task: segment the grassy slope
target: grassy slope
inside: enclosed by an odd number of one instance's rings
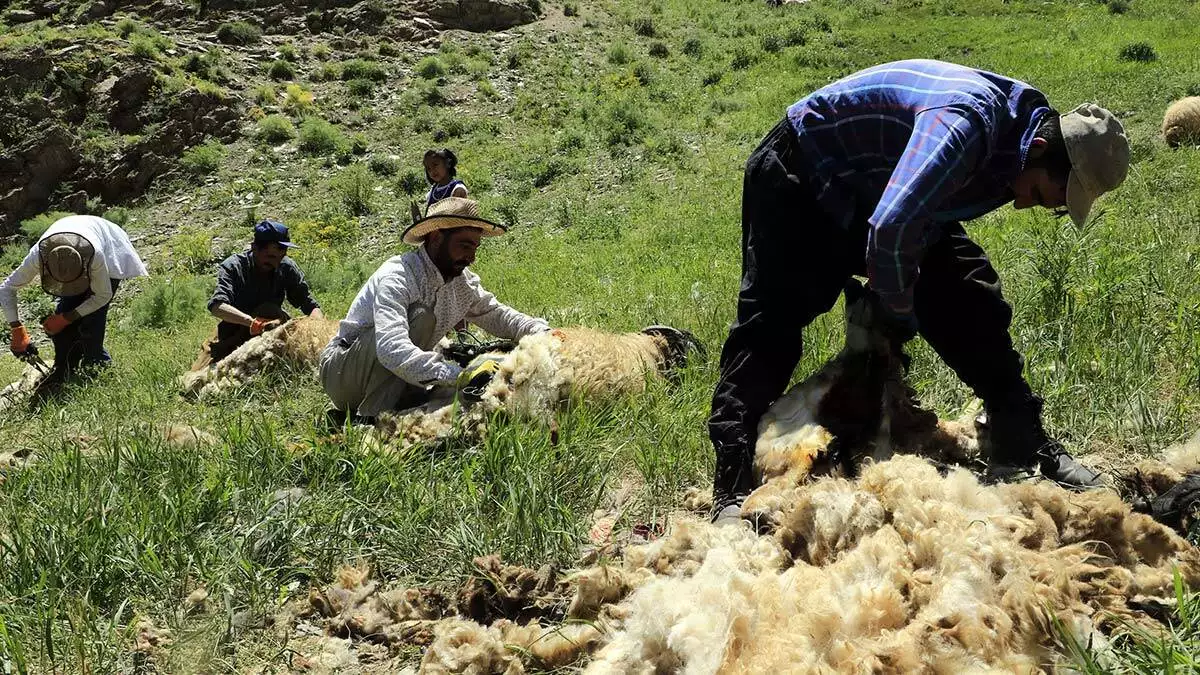
[[[1200,236],[1200,152],[1167,150],[1154,136],[1168,101],[1200,87],[1200,59],[1189,36],[1200,8],[1171,0],[1134,0],[1128,13],[1115,16],[1099,3],[967,1],[819,2],[771,10],[762,3],[702,0],[644,3],[614,0],[565,19],[553,8],[555,41],[537,25],[512,42],[486,44],[497,62],[487,73],[501,97],[488,99],[466,75],[451,74],[439,90],[463,99],[453,111],[419,103],[414,54],[391,64],[392,80],[355,112],[341,83],[312,84],[320,114],[338,123],[361,119],[373,155],[395,153],[414,163],[452,114],[464,122],[461,135],[448,141],[463,158],[462,175],[491,210],[517,217],[513,235],[487,243],[478,271],[505,302],[555,322],[625,330],[660,321],[694,330],[710,348],[710,361],[692,368],[682,388],[611,408],[564,412],[562,443],[552,449],[542,428],[503,424],[488,443],[447,456],[389,457],[318,440],[310,426],[325,407],[318,387],[305,374],[269,379],[218,405],[192,405],[175,396],[174,382],[213,323],[198,310],[207,281],[164,253],[179,246],[172,229],[239,241],[242,195],[254,191],[259,213],[305,221],[338,201],[335,165],[241,141],[212,180],[165,186],[134,211],[129,228],[152,254],[158,280],[136,285],[162,294],[165,280],[181,287],[161,328],[147,328],[150,292],[122,291],[108,341],[117,363],[96,386],[74,391],[58,404],[0,420],[0,439],[38,449],[39,464],[0,483],[0,648],[37,668],[107,670],[128,665],[129,626],[140,613],[185,630],[175,669],[242,667],[265,651],[232,648],[225,631],[270,610],[276,599],[327,577],[340,562],[366,560],[385,578],[450,584],[462,578],[473,555],[498,551],[513,562],[572,561],[590,514],[621,479],[640,485],[629,518],[661,519],[684,485],[705,483],[712,463],[703,425],[718,350],[737,289],[740,163],[790,102],[812,88],[862,66],[902,57],[937,57],[991,69],[1038,84],[1060,108],[1094,99],[1122,114],[1134,143],[1136,163],[1125,188],[1103,204],[1104,215],[1082,232],[1039,213],[1000,211],[969,228],[993,256],[1016,308],[1015,337],[1028,358],[1030,379],[1048,398],[1050,423],[1075,449],[1106,454],[1151,451],[1185,435],[1197,425],[1200,295],[1192,262]],[[310,245],[300,256],[324,304],[336,315],[344,311],[362,278],[399,246],[405,200],[381,177],[375,212],[350,229],[359,242],[340,251]],[[967,394],[925,348],[913,374],[924,399],[948,413],[965,403]],[[223,436],[221,448],[186,452],[162,448],[147,429],[158,422],[191,423]],[[808,330],[801,377],[840,348],[840,319],[830,315]],[[183,619],[178,603],[197,583],[206,585],[220,609],[215,616]],[[1152,64],[1120,61],[1121,46],[1145,40],[1160,56]],[[309,496],[291,509],[271,508],[276,489],[304,488]],[[533,177],[547,175],[549,158],[563,171],[544,188],[532,189]],[[635,35],[633,19],[651,17],[657,37]],[[781,38],[802,33],[806,43],[764,52]],[[797,283],[804,283],[804,258],[821,252],[796,251]],[[666,59],[647,55],[655,40],[668,46]],[[6,358],[0,376],[16,376],[17,366]],[[700,42],[698,57],[683,53],[689,39]],[[729,68],[740,54],[749,68]]]

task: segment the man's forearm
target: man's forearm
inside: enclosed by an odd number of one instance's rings
[[[222,321],[238,325],[249,327],[253,324],[254,318],[242,312],[233,306],[226,303],[222,303],[210,309],[210,312],[216,317]]]

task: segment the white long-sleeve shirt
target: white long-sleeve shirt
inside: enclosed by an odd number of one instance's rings
[[[436,319],[434,343],[464,318],[499,338],[518,339],[526,335],[549,330],[549,324],[543,319],[527,316],[497,301],[494,295],[482,287],[478,276],[468,269],[446,282],[423,247],[389,259],[369,278],[352,303],[345,319],[340,322],[337,338],[350,342],[367,329],[374,327],[377,357],[382,365],[405,381],[421,386],[452,381],[463,369],[432,350],[433,345],[416,345],[409,335],[408,310],[413,304],[421,304],[431,309]]]
[[[91,243],[95,252],[89,269],[91,296],[74,310],[81,316],[92,313],[112,300],[111,279],[124,280],[149,274],[125,232],[116,224],[96,216],[80,215],[65,217],[55,222],[32,247],[20,266],[0,284],[0,303],[7,321],[11,323],[18,321],[17,290],[40,278],[41,270],[39,243],[53,234],[66,232],[80,235]]]

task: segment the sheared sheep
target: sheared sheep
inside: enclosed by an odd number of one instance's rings
[[[251,339],[216,364],[185,373],[179,380],[183,395],[202,399],[235,390],[243,386],[265,369],[285,363],[304,368],[314,368],[321,351],[337,331],[338,322],[314,317],[301,317],[288,322],[281,327]]]
[[[650,378],[668,376],[685,361],[689,353],[700,349],[699,344],[685,332],[655,325],[639,333],[611,334],[584,328],[571,328],[527,336],[508,354],[500,356],[499,370],[484,392],[480,401],[473,403],[456,402],[454,390],[447,388],[435,390],[430,401],[419,407],[379,417],[375,436],[379,444],[395,449],[404,449],[415,445],[441,442],[453,437],[474,438],[483,433],[486,419],[494,412],[502,410],[517,416],[550,422],[559,404],[572,396],[598,401],[644,392]]]
[[[1187,144],[1200,144],[1200,96],[1189,96],[1172,103],[1165,112],[1162,128],[1164,138],[1170,147],[1176,147]]]

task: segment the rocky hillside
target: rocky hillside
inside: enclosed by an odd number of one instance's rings
[[[357,56],[366,69],[346,78],[378,82],[387,78],[386,70],[409,60],[415,47],[432,42],[445,30],[492,31],[537,20],[539,3],[516,0],[437,0],[414,2],[319,0],[280,3],[261,0],[220,0],[80,3],[18,0],[0,18],[0,236],[13,233],[21,220],[46,210],[95,211],[139,197],[155,180],[189,166],[179,159],[190,149],[212,140],[234,141],[272,102],[251,90],[267,81],[295,81],[311,61],[314,81],[345,76],[326,62],[334,50]],[[365,35],[380,46],[364,54]],[[205,162],[201,152],[192,164]]]

